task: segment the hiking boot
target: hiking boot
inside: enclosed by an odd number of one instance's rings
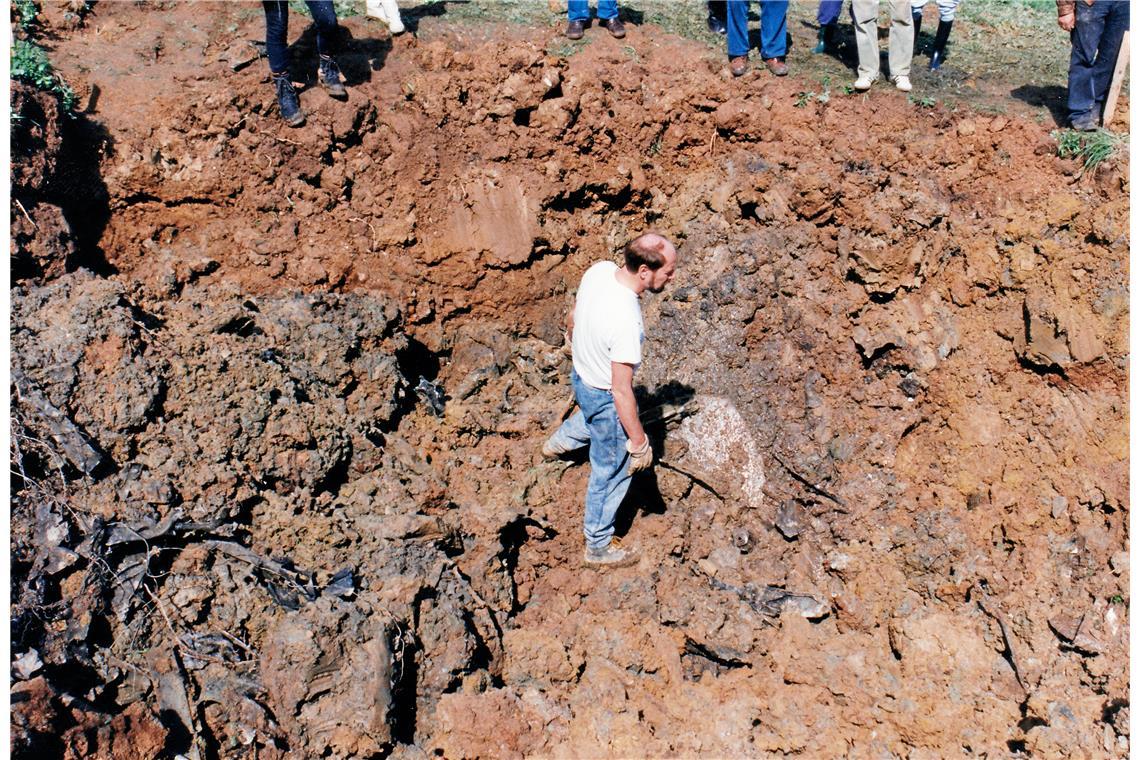
[[[626,35],[624,24],[618,16],[611,19],[599,19],[599,25],[609,30],[612,36],[619,39],[624,38]]]
[[[910,92],[913,88],[908,76],[904,75],[900,75],[893,78],[892,80],[898,90],[905,92]]]
[[[745,74],[748,69],[748,60],[747,56],[739,56],[731,59],[730,62],[730,71],[734,77],[739,77]]]
[[[870,89],[874,83],[879,79],[878,75],[871,74],[867,75],[861,74],[856,80],[853,85],[854,89],[860,91],[865,91]]]
[[[305,117],[300,105],[298,96],[287,72],[270,75],[276,90],[279,108],[282,118],[289,126],[296,127],[304,123]]]
[[[552,461],[560,458],[563,454],[568,453],[569,450],[556,443],[553,435],[543,443],[541,450],[541,455],[543,459]]]
[[[570,20],[565,31],[565,36],[569,39],[574,40],[578,40],[583,37],[585,28],[585,22],[581,20]]]
[[[600,549],[586,548],[583,557],[584,566],[598,569],[627,567],[637,563],[639,559],[637,552],[631,548],[623,547],[619,539],[615,537],[606,547]]]
[[[764,62],[769,72],[778,77],[782,77],[787,75],[789,70],[786,64],[780,58],[771,58],[764,61]]]
[[[331,98],[347,99],[347,92],[342,81],[340,71],[332,57],[321,55],[318,70],[318,79],[321,86],[325,88]]]
[[[399,13],[399,8],[394,0],[366,0],[366,15],[376,18],[387,25],[391,34],[396,35],[403,33],[405,28]]]

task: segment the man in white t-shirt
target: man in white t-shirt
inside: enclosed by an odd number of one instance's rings
[[[673,245],[662,236],[647,232],[624,247],[624,268],[606,260],[593,265],[583,276],[569,322],[573,359],[572,384],[579,409],[542,447],[543,456],[551,459],[589,444],[591,469],[586,498],[584,528],[586,542],[584,564],[595,567],[625,567],[637,561],[636,554],[613,538],[616,512],[628,489],[633,473],[653,465],[652,449],[640,421],[633,386],[633,376],[642,358],[643,326],[639,298],[646,290],[659,294],[674,277],[677,253]]]

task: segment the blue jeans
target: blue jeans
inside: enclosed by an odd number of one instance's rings
[[[587,549],[604,549],[612,539],[617,511],[629,488],[631,477],[628,471],[629,455],[626,448],[627,436],[618,417],[611,392],[594,388],[586,384],[572,370],[571,381],[579,410],[562,424],[551,440],[567,451],[589,445],[590,470],[585,507],[584,530]]]
[[[568,20],[573,21],[577,20],[584,21],[590,20],[589,0],[568,0]],[[602,19],[612,19],[618,17],[618,7],[617,0],[597,0],[597,18]]]
[[[817,21],[820,26],[827,26],[837,23],[842,8],[843,0],[820,0],[819,7],[817,13]]]
[[[266,43],[268,59],[271,72],[278,74],[288,72],[289,62],[287,39],[288,27],[288,3],[284,0],[262,0],[266,23]],[[338,23],[332,0],[307,0],[306,4],[316,25],[317,50],[320,55],[330,56],[334,51]]]
[[[763,59],[782,58],[786,53],[786,17],[788,6],[788,0],[760,0],[761,42],[760,52]],[[747,55],[749,51],[748,32],[747,26],[748,0],[727,0],[727,40],[729,57],[734,58]]]
[[[1124,31],[1129,29],[1129,2],[1121,0],[1096,0],[1091,7],[1081,0],[1076,3],[1076,23],[1071,35],[1072,48],[1068,80],[1068,107],[1071,120],[1087,118],[1099,118],[1107,95]]]

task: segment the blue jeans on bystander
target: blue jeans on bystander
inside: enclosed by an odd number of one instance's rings
[[[590,17],[589,0],[568,0],[568,21],[588,21]],[[602,19],[612,19],[618,17],[618,5],[616,0],[597,0],[597,18]]]
[[[760,51],[762,59],[783,58],[787,51],[786,39],[787,33],[786,17],[789,4],[788,0],[760,0],[760,28],[761,42]],[[727,0],[727,41],[728,57],[733,58],[749,55],[749,44],[747,22],[749,0]]]
[[[611,391],[593,388],[581,381],[576,372],[572,372],[571,381],[579,410],[562,424],[551,440],[560,450],[569,451],[589,445],[590,471],[585,504],[584,531],[587,549],[604,549],[612,539],[617,511],[629,488],[631,477],[628,472],[627,436],[618,418]]]
[[[286,0],[262,0],[266,23],[266,45],[271,73],[279,74],[287,72],[289,68],[289,61],[287,40],[289,9]],[[338,23],[332,0],[306,0],[306,4],[312,16],[317,32],[316,37],[318,53],[327,57],[334,53]]]
[[[1076,123],[1099,120],[1104,106],[1124,32],[1129,29],[1129,2],[1125,0],[1097,0],[1090,6],[1082,0],[1076,2],[1076,23],[1071,35],[1072,47],[1068,79],[1068,109],[1071,122]]]

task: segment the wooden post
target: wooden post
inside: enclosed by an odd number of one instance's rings
[[[1103,114],[1103,125],[1107,128],[1113,117],[1120,89],[1128,66],[1129,54],[1129,31],[1125,31],[1123,36]]]

